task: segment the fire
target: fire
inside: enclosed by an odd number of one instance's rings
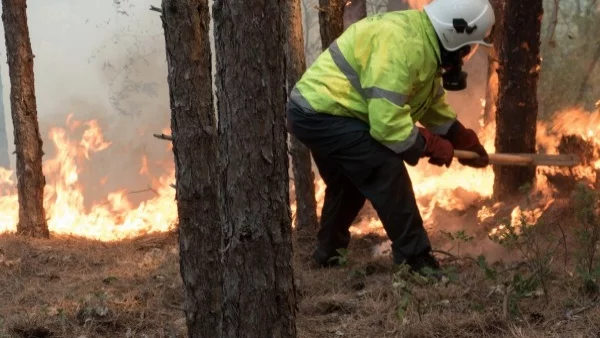
[[[442,168],[429,165],[424,158],[416,167],[408,167],[418,205],[425,223],[428,227],[436,227],[436,210],[463,211],[471,207],[475,208],[479,222],[493,220],[503,203],[497,203],[491,207],[483,205],[481,201],[492,196],[494,179],[493,168],[477,169],[461,166],[456,159],[450,168]],[[541,153],[557,154],[561,136],[571,134],[580,135],[586,140],[600,146],[600,112],[589,112],[576,108],[561,112],[548,122],[540,121],[537,126],[537,143]],[[595,169],[600,168],[600,159],[596,159],[591,166],[583,165],[569,169],[553,168],[539,169],[534,192],[539,196],[529,205],[517,206],[512,210],[511,225],[520,224],[523,220],[530,224],[535,224],[542,215],[553,203],[553,189],[544,173],[563,171],[577,178],[595,177]],[[353,234],[364,234],[376,230],[381,231],[382,226],[375,214],[373,216],[353,225],[350,229]],[[495,124],[491,123],[479,129],[479,136],[487,151],[491,153],[495,152],[494,142],[495,136]],[[320,179],[317,183],[317,199],[320,208],[323,202],[325,185]],[[486,104],[482,99],[482,107]]]
[[[169,231],[174,225],[177,217],[176,205],[174,201],[175,190],[170,186],[174,176],[174,169],[170,168],[160,177],[152,179],[152,190],[155,196],[135,206],[128,198],[126,190],[115,191],[107,195],[105,201],[96,203],[86,210],[84,203],[84,186],[79,180],[81,172],[95,154],[111,147],[111,142],[105,140],[98,122],[94,120],[85,122],[74,120],[70,114],[66,122],[66,128],[52,128],[48,134],[56,150],[56,155],[51,159],[45,161],[43,167],[47,183],[44,194],[44,204],[48,218],[49,229],[54,234],[75,235],[105,241],[118,240],[148,233]],[[2,192],[0,199],[0,232],[15,232],[18,219],[18,204],[15,186],[11,172],[0,169],[0,188]],[[147,156],[140,158],[140,173],[149,176]],[[81,140],[73,140],[68,135],[83,128]],[[108,178],[103,178],[99,184],[105,183]]]
[[[95,155],[112,147],[110,140],[106,140],[97,121],[77,121],[70,115],[64,128],[53,127],[48,134],[56,152],[54,157],[45,161],[43,167],[47,182],[44,201],[50,230],[53,234],[75,235],[105,241],[118,240],[148,233],[169,231],[174,227],[177,219],[177,211],[174,199],[175,191],[170,185],[174,179],[174,169],[171,161],[158,178],[150,174],[155,164],[146,155],[140,156],[138,174],[150,180],[152,197],[136,205],[127,197],[131,192],[121,189],[107,194],[104,200],[92,204],[88,207],[84,206],[86,188],[90,190],[88,182],[82,183],[80,179],[81,174],[93,161]],[[481,200],[492,196],[494,176],[492,167],[477,169],[461,166],[456,159],[450,168],[442,168],[430,165],[423,159],[417,167],[408,167],[420,210],[426,225],[436,227],[436,210],[465,210],[474,207],[479,221],[492,220],[499,206],[483,206]],[[600,112],[587,112],[578,108],[562,112],[549,122],[538,122],[537,143],[542,152],[557,153],[561,135],[575,134],[600,147],[600,123]],[[14,173],[0,168],[0,232],[15,232],[18,219],[18,202]],[[513,210],[512,223],[516,224],[525,213],[528,223],[534,224],[552,202],[552,188],[542,170],[538,170],[537,192],[542,195],[532,206],[518,206]],[[350,229],[357,234],[383,230],[377,215],[370,214]],[[594,158],[590,164],[564,170],[577,177],[595,177],[595,170],[600,167],[600,159]],[[494,152],[495,127],[493,123],[479,129],[479,135],[488,152]],[[318,178],[315,189],[319,216],[323,204],[326,185]],[[98,184],[104,185],[111,177],[98,178]],[[165,154],[172,150],[171,142],[165,144]],[[72,135],[81,131],[81,137],[77,138]],[[167,127],[162,133],[169,134]],[[293,203],[291,211],[297,210]]]

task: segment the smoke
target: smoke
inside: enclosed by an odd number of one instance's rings
[[[92,119],[97,120],[104,133],[104,138],[112,144],[108,149],[92,155],[90,162],[85,164],[79,180],[85,186],[88,205],[93,201],[101,201],[107,193],[122,188],[132,191],[145,189],[152,186],[151,177],[138,174],[145,154],[151,176],[163,174],[165,167],[172,167],[172,155],[167,142],[153,138],[151,133],[159,133],[169,126],[170,114],[163,30],[159,14],[149,10],[149,2],[138,0],[88,1],[74,0],[29,0],[28,5],[28,17],[31,42],[35,57],[34,66],[37,104],[41,135],[44,143],[45,160],[51,158],[55,153],[54,144],[47,138],[52,127],[66,128],[67,115],[72,114],[72,120],[86,121]],[[10,91],[8,69],[5,59],[1,70],[4,83],[4,97],[10,152],[14,151],[12,124],[10,117]],[[151,191],[130,196],[135,203],[153,196]],[[68,134],[74,141],[78,141],[84,129],[78,129]],[[5,47],[3,43],[0,52],[6,58]],[[11,160],[14,170],[14,154]]]

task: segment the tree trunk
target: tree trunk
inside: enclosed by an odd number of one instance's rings
[[[315,192],[314,173],[312,169],[311,155],[309,149],[294,137],[290,135],[290,151],[292,160],[292,164],[296,201],[296,222],[295,226],[298,231],[311,230],[315,230],[318,224],[317,209],[317,204],[315,196]],[[287,16],[287,41],[288,91],[288,95],[295,84],[301,77],[306,69],[303,32],[301,0],[290,0],[288,7],[289,12]]]
[[[486,91],[485,101],[484,112],[483,120],[485,125],[495,122],[496,109],[496,105],[498,97],[498,61],[496,49],[493,47],[491,47],[488,56],[488,71]]]
[[[213,8],[217,59],[216,66],[216,87],[219,117],[219,132],[222,137],[220,152],[225,168],[224,174],[225,232],[224,274],[223,337],[263,337],[284,338],[296,336],[295,319],[296,303],[292,261],[291,223],[289,205],[289,186],[286,119],[284,112],[286,104],[286,60],[285,56],[287,13],[282,1],[274,0],[216,2]]]
[[[168,64],[172,117],[173,148],[176,166],[181,272],[186,294],[185,310],[189,337],[227,338],[232,337],[263,337],[286,338],[295,337],[295,309],[296,303],[292,264],[291,222],[289,209],[288,166],[284,109],[286,100],[285,83],[285,22],[282,15],[264,15],[264,13],[281,13],[280,2],[273,0],[265,0],[261,3],[216,1],[213,8],[216,54],[217,114],[213,111],[208,0],[163,0],[162,8]]]
[[[1,75],[0,77],[0,167],[7,169],[11,168],[10,167],[10,158],[9,154],[7,134],[5,120],[5,114],[3,98],[3,85]]]
[[[404,11],[408,9],[410,9],[410,7],[406,1],[407,0],[388,0],[387,9],[388,12],[393,11]]]
[[[30,42],[26,10],[26,0],[2,0],[3,11],[2,18],[4,24],[7,55],[11,88],[10,94],[16,153],[16,164],[19,210],[19,221],[17,225],[17,233],[27,236],[49,238],[49,232],[43,202],[45,179],[42,170],[42,160],[43,154],[38,122],[35,92],[33,66],[33,55]]]
[[[341,35],[344,30],[344,8],[347,0],[319,0],[319,22],[322,46],[322,50],[327,49],[331,43]]]
[[[410,9],[410,7],[406,0],[388,0],[387,5],[387,11],[393,11],[406,10]]]
[[[543,13],[542,1],[506,0],[504,10],[502,37],[498,50],[499,64],[499,90],[496,120],[496,135],[495,146],[497,152],[534,153],[536,149],[536,125],[538,109],[537,94],[537,86],[540,68],[540,32]],[[498,166],[493,168],[495,173],[494,192],[495,197],[502,198],[516,194],[522,186],[533,183],[535,176],[535,167],[504,167]]]
[[[354,23],[366,17],[367,13],[366,0],[352,0],[348,1],[345,7],[343,16],[344,30]]]
[[[162,0],[162,16],[165,35],[171,110],[171,130],[173,138],[173,148],[176,170],[176,196],[179,224],[180,268],[185,291],[185,310],[190,337],[221,337],[223,296],[221,291],[223,287],[222,240],[223,211],[221,166],[220,168],[217,123],[213,105],[211,66],[211,52],[209,38],[209,15],[208,0]]]
[[[488,59],[488,79],[486,89],[486,93],[484,111],[484,124],[495,123],[497,105],[498,95],[498,52],[503,38],[504,30],[503,24],[504,0],[491,0],[490,2],[494,9],[496,20],[493,38],[494,44],[489,50]]]

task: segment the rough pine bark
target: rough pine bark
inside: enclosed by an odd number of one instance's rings
[[[314,173],[312,169],[311,155],[309,149],[298,140],[294,136],[290,135],[290,148],[296,200],[296,222],[295,226],[298,231],[311,230],[315,230],[318,224],[317,209],[317,205],[315,194]],[[287,36],[288,96],[295,83],[299,80],[306,69],[303,32],[301,0],[290,0],[288,5],[287,26]]]
[[[181,271],[186,293],[185,309],[189,336],[218,338],[241,337],[257,338],[262,337],[286,338],[295,337],[295,294],[292,263],[291,223],[289,206],[288,165],[284,108],[286,103],[285,76],[285,18],[281,15],[284,3],[276,0],[245,2],[215,1],[213,9],[216,55],[217,114],[212,109],[210,46],[208,32],[208,0],[163,0],[162,8],[167,52],[177,184],[177,198],[179,217]]]
[[[49,238],[49,232],[43,203],[45,180],[42,169],[42,159],[43,155],[42,144],[38,125],[33,66],[33,55],[30,42],[26,11],[27,7],[26,0],[2,0],[2,18],[4,26],[6,47],[11,88],[10,96],[12,117],[14,126],[14,138],[16,153],[16,165],[19,211],[19,220],[17,226],[17,233],[27,236],[34,237]]]
[[[331,43],[341,35],[344,30],[344,8],[347,0],[319,0],[319,20],[321,40],[323,50],[327,49]]]
[[[502,153],[534,153],[536,149],[536,125],[538,109],[537,92],[537,86],[540,69],[540,32],[543,13],[542,0],[529,1],[515,0],[506,0],[503,15],[503,27],[498,55],[499,59],[499,91],[496,118],[496,138],[495,143],[496,151]],[[523,167],[495,166],[494,197],[501,198],[517,194],[522,186],[533,183],[535,176],[535,167]]]
[[[162,15],[166,46],[171,113],[171,130],[173,138],[173,148],[176,170],[176,196],[179,224],[180,269],[185,291],[185,308],[189,337],[222,337],[223,320],[222,315],[223,297],[222,230],[224,207],[222,200],[222,180],[219,153],[219,145],[217,121],[213,106],[211,63],[211,53],[209,37],[209,13],[208,0],[162,0]]]
[[[221,161],[224,166],[224,179],[222,183],[224,203],[223,246],[224,283],[222,291],[222,330],[220,335],[210,337],[288,338],[296,336],[295,319],[296,301],[292,262],[291,220],[289,206],[289,185],[286,120],[285,109],[287,99],[285,46],[286,42],[287,2],[279,0],[231,1],[217,0],[213,8],[216,57],[216,88],[218,107]]]

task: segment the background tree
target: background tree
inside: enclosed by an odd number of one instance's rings
[[[485,100],[484,113],[484,123],[487,124],[491,122],[495,122],[498,96],[498,50],[502,42],[504,31],[503,23],[505,2],[502,0],[490,0],[490,2],[493,6],[496,20],[493,39],[494,45],[488,50],[488,69]]]
[[[3,96],[1,94],[3,91],[2,79],[0,75],[0,167],[3,167],[7,169],[10,167],[10,159],[9,155],[7,135],[5,121],[5,114]]]
[[[537,86],[540,69],[540,33],[543,10],[542,0],[538,0],[525,2],[520,0],[506,0],[500,19],[504,28],[495,41],[495,48],[498,53],[498,81],[499,85],[498,100],[496,115],[496,135],[495,144],[496,152],[503,153],[536,153],[536,126],[538,109]],[[535,168],[525,167],[511,167],[495,166],[494,196],[498,198],[502,198],[517,193],[522,186],[533,182],[535,175]]]
[[[387,5],[387,11],[407,10],[408,9],[410,8],[408,3],[406,1],[402,0],[388,0]]]
[[[291,224],[289,206],[288,163],[284,109],[287,97],[281,90],[285,87],[286,73],[285,63],[286,19],[278,0],[266,0],[259,6],[252,2],[216,3],[213,8],[215,37],[217,113],[213,109],[208,0],[163,0],[162,4],[172,115],[171,123],[176,169],[180,238],[181,271],[186,293],[185,311],[190,337],[295,337],[295,295],[292,264]]]
[[[541,118],[550,118],[555,112],[571,109],[575,106],[580,106],[589,111],[596,110],[595,104],[600,98],[600,33],[600,19],[600,8],[598,0],[544,0],[544,7],[546,11],[545,19],[542,25],[542,38],[541,53],[543,57],[542,68],[539,84],[539,113]]]
[[[296,201],[296,229],[300,231],[311,229],[316,229],[318,223],[317,212],[317,204],[315,196],[315,186],[314,181],[315,177],[312,167],[310,150],[294,137],[290,135],[290,148],[292,163]],[[295,83],[299,80],[306,69],[306,62],[304,48],[303,26],[301,0],[290,0],[288,10],[287,37],[288,41],[287,45],[288,71],[288,96]]]
[[[347,0],[319,0],[319,20],[322,50],[327,49],[332,42],[344,31],[344,8]]]
[[[19,207],[19,220],[17,226],[17,233],[33,237],[50,237],[43,203],[45,180],[42,170],[42,141],[38,125],[33,66],[33,55],[30,42],[26,11],[27,5],[25,0],[2,0],[2,16],[5,32],[5,37],[11,89],[10,95],[12,116],[14,127],[18,197]]]
[[[367,0],[347,0],[344,10],[343,18],[344,26],[344,30],[348,28],[351,24],[358,21],[367,16]]]

